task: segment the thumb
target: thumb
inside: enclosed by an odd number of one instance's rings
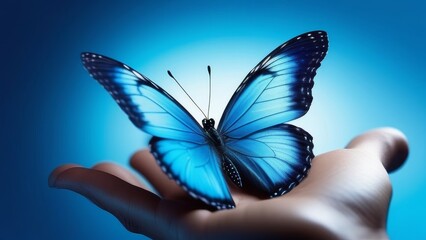
[[[356,137],[350,141],[346,148],[351,149],[356,149],[361,150],[371,155],[380,159],[383,165],[388,172],[394,171],[400,167],[405,161],[408,155],[408,145],[407,140],[404,134],[400,131],[394,128],[379,128],[364,133]]]

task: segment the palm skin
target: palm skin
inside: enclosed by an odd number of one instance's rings
[[[408,146],[404,135],[396,129],[383,128],[370,131],[355,138],[343,149],[337,150],[322,154],[314,158],[308,177],[290,192],[283,196],[270,199],[265,199],[243,192],[229,184],[237,208],[230,210],[214,211],[203,203],[192,198],[163,173],[148,150],[142,150],[135,153],[130,160],[131,165],[151,183],[157,193],[152,192],[127,170],[112,163],[101,163],[90,169],[71,164],[58,167],[50,175],[48,184],[52,187],[72,190],[86,197],[100,207],[117,217],[129,231],[139,233],[155,239],[226,239],[230,238],[261,239],[386,239],[386,221],[392,190],[388,174],[402,165],[408,154]]]

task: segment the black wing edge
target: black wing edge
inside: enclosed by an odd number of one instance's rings
[[[292,181],[284,185],[282,185],[274,189],[270,195],[271,198],[280,196],[285,194],[289,192],[301,182],[307,175],[311,167],[312,161],[315,156],[313,152],[314,145],[313,138],[308,132],[301,128],[290,124],[282,124],[281,127],[284,128],[295,135],[300,136],[301,139],[304,139],[301,141],[299,141],[302,146],[300,147],[304,147],[307,149],[301,157],[306,164],[301,173],[297,174],[292,180]]]

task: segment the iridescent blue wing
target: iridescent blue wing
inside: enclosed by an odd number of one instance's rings
[[[298,118],[306,113],[310,106],[312,99],[311,90],[314,84],[313,79],[322,60],[325,56],[328,48],[328,40],[326,32],[322,31],[315,31],[300,35],[288,41],[277,48],[264,58],[246,77],[236,91],[225,109],[218,127],[218,131],[223,135],[235,138],[241,138],[259,130],[292,120]]]
[[[91,53],[82,53],[82,60],[85,67],[96,80],[103,85],[138,128],[154,136],[150,143],[151,149],[163,171],[176,181],[193,196],[217,208],[231,208],[235,206],[227,186],[226,181],[220,169],[220,158],[216,152],[209,144],[203,129],[183,107],[166,92],[146,77],[124,64],[107,57]]]
[[[273,197],[282,195],[289,191],[299,183],[305,176],[311,165],[311,161],[314,156],[312,151],[313,147],[312,138],[307,132],[302,129],[289,124],[280,124],[275,126],[264,129],[251,134],[242,139],[228,139],[225,154],[226,158],[233,162],[238,171],[242,181],[242,187],[248,189],[253,189]]]
[[[224,153],[229,162],[232,162],[237,170],[232,174],[226,171],[231,179],[240,179],[242,187],[259,189],[270,196],[277,196],[285,193],[290,190],[303,179],[311,165],[311,161],[314,156],[312,151],[313,147],[312,138],[309,134],[300,128],[283,123],[300,117],[307,112],[312,101],[311,91],[314,84],[313,79],[328,49],[328,41],[327,34],[322,31],[314,31],[297,36],[278,47],[262,60],[246,77],[236,91],[227,106],[218,127],[219,132],[225,140],[226,147]]]
[[[159,164],[165,173],[166,173],[180,185],[192,196],[199,199],[208,204],[220,209],[235,207],[224,176],[220,168],[221,157],[211,145],[207,144],[200,144],[189,142],[184,142],[176,140],[162,139],[154,137],[150,142],[151,149]]]
[[[82,53],[81,58],[84,66],[93,78],[97,80],[111,95],[133,123],[136,126],[145,132],[154,136],[165,138],[198,143],[205,143],[205,135],[202,128],[183,106],[182,106],[164,90],[146,77],[124,64],[108,57],[92,53]]]

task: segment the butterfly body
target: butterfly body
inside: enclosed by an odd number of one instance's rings
[[[246,190],[255,189],[267,196],[274,197],[285,194],[297,185],[307,174],[314,156],[312,136],[301,128],[285,123],[302,116],[308,111],[312,100],[313,79],[328,49],[328,39],[325,31],[313,31],[298,36],[282,44],[265,57],[246,77],[239,86],[226,107],[217,127],[214,120],[210,118],[203,119],[201,126],[185,108],[164,90],[148,78],[123,63],[99,54],[85,53],[81,55],[84,66],[89,72],[112,96],[136,127],[153,136],[149,144],[152,152],[162,170],[192,196],[218,209],[234,208],[235,204],[233,200],[226,181],[226,176],[236,185]]]
[[[206,134],[209,138],[211,145],[215,146],[216,153],[220,156],[221,165],[223,171],[235,185],[241,188],[242,186],[242,180],[238,170],[232,160],[231,155],[229,151],[226,147],[225,142],[222,138],[221,134],[217,130],[214,126],[215,122],[212,118],[209,119],[205,118],[202,122],[203,127],[206,132]]]
[[[215,127],[214,126],[215,122],[213,118],[208,119],[204,118],[206,119],[203,119],[202,124],[207,136],[209,137],[209,139],[213,145],[217,148],[221,148],[224,146],[224,142],[222,138]]]

